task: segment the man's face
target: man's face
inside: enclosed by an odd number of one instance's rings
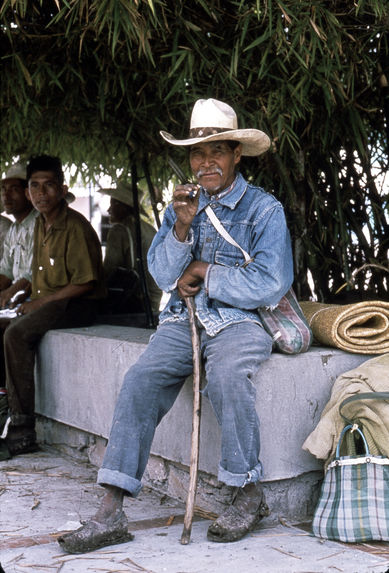
[[[50,171],[37,171],[32,174],[28,182],[27,195],[36,209],[45,216],[49,217],[53,213],[56,211],[61,201],[65,196],[67,189],[65,185],[60,184],[55,174]]]
[[[129,214],[129,209],[127,205],[120,201],[112,197],[110,201],[110,206],[108,211],[110,218],[110,223],[117,223],[123,221]]]
[[[226,141],[217,141],[197,144],[190,147],[190,163],[193,174],[196,176],[198,182],[209,194],[213,195],[227,188],[233,181],[235,177],[235,169],[241,158],[241,147],[240,143],[233,151]]]
[[[4,207],[5,212],[16,217],[16,218],[20,215],[31,209],[31,203],[27,198],[24,183],[21,179],[11,178],[12,179],[7,179],[1,182],[1,201]]]

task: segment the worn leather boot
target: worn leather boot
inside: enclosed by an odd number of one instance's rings
[[[115,518],[103,523],[92,519],[75,531],[65,534],[58,538],[58,542],[64,551],[73,554],[89,552],[107,546],[124,543],[132,541],[134,537],[128,530],[128,521],[126,516],[122,510]]]
[[[0,461],[9,459],[16,455],[20,455],[37,451],[39,448],[36,442],[35,424],[35,420],[34,416],[21,415],[15,414],[17,415],[11,415],[6,421],[0,441]]]
[[[249,531],[253,530],[262,518],[270,513],[269,509],[266,503],[262,485],[258,482],[255,484],[248,484],[242,488],[238,488],[231,504],[225,512],[215,520],[215,521],[208,529],[207,537],[210,541],[219,542],[228,542],[237,541],[246,535]]]

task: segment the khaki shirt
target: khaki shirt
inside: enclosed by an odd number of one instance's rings
[[[94,229],[83,215],[69,207],[64,200],[61,210],[49,230],[45,233],[43,216],[39,216],[35,227],[34,240],[34,249],[32,269],[32,300],[54,293],[70,284],[81,285],[93,281],[94,285],[93,289],[85,294],[82,298],[93,299],[103,298],[106,293],[104,285],[101,248],[100,242]]]
[[[135,219],[129,216],[120,223],[113,224],[107,235],[107,242],[104,263],[104,269],[108,279],[118,267],[123,267],[128,269],[137,268],[136,259],[137,254],[136,247]],[[141,246],[143,263],[145,267],[146,282],[152,308],[153,312],[158,312],[162,293],[147,269],[147,252],[157,231],[148,223],[140,218],[141,228]]]
[[[4,249],[3,256],[0,262],[0,274],[7,276],[13,283],[23,278],[31,282],[31,271],[33,251],[33,242],[35,221],[39,213],[34,209],[19,223],[15,221],[11,225],[4,239]]]
[[[136,267],[136,260],[135,247],[132,235],[127,225],[120,223],[114,223],[108,232],[104,260],[103,264],[106,277],[109,278],[114,274],[118,267],[123,267],[127,269],[131,269]]]

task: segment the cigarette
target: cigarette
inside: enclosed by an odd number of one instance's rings
[[[198,186],[193,189],[189,191],[188,196],[190,199],[194,199],[196,196],[199,188]]]

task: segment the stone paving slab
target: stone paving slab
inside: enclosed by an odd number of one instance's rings
[[[130,521],[130,530],[135,531],[135,539],[131,542],[76,556],[65,554],[55,540],[62,531],[78,527],[81,521],[93,515],[104,490],[95,484],[96,467],[59,455],[54,449],[35,453],[0,463],[0,560],[5,573],[72,573],[124,572],[131,573],[237,573],[319,573],[323,572],[368,573],[387,573],[389,569],[389,544],[379,543],[356,546],[320,540],[310,535],[307,527],[284,523],[271,527],[263,526],[239,542],[230,545],[207,542],[206,533],[210,520],[200,516],[194,520],[190,545],[180,545],[184,504],[145,488],[136,500],[126,499],[125,510]]]

